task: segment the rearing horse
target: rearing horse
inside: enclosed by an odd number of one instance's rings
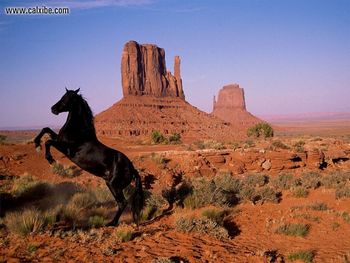
[[[122,153],[116,150],[110,148],[103,144],[97,139],[94,124],[94,120],[92,112],[87,102],[78,93],[80,89],[75,90],[67,90],[63,96],[51,109],[52,113],[56,115],[62,112],[68,112],[68,116],[64,125],[57,134],[51,129],[47,127],[43,129],[34,140],[35,146],[40,148],[41,139],[44,134],[49,134],[51,138],[45,142],[45,156],[50,164],[55,162],[50,151],[51,146],[55,148],[66,156],[74,163],[81,168],[96,176],[101,177],[105,180],[108,187],[112,193],[118,205],[118,209],[113,220],[107,225],[117,225],[121,215],[127,205],[127,201],[124,196],[123,191],[134,179],[136,188],[131,200],[132,211],[134,221],[138,221],[138,219],[144,203],[144,199],[141,178],[130,160]]]

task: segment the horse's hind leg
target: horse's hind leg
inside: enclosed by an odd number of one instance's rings
[[[120,217],[127,205],[127,201],[124,196],[123,191],[122,189],[118,188],[110,182],[105,182],[112,193],[118,205],[118,209],[112,221],[107,224],[109,226],[113,226],[117,225]]]

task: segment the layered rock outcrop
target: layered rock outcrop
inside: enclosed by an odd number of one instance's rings
[[[132,95],[140,96],[147,95],[158,97],[177,97],[184,99],[185,97],[182,86],[182,82],[180,72],[180,60],[179,56],[175,56],[174,69],[174,76],[166,69],[165,56],[165,50],[154,45],[150,44],[143,44],[141,45],[134,41],[130,41],[125,44],[122,55],[121,68],[123,95],[125,97]]]
[[[98,114],[95,118],[95,124],[98,135],[110,137],[149,136],[155,129],[165,134],[180,133],[182,137],[195,140],[202,139],[214,139],[231,141],[237,139],[243,139],[246,135],[246,126],[238,122],[233,122],[229,123],[211,114],[203,112],[186,102],[182,84],[180,65],[181,61],[179,56],[175,56],[174,67],[174,75],[166,69],[164,49],[151,44],[139,44],[134,41],[130,41],[125,44],[122,55],[121,67],[123,96],[121,100],[106,110]],[[220,108],[221,103],[219,100],[216,108]]]
[[[230,84],[223,87],[219,92],[217,99],[214,95],[213,106],[213,110],[212,114],[217,117],[227,122],[233,123],[241,125],[245,127],[251,126],[262,121],[258,118],[254,116],[246,110],[246,105],[245,100],[244,89],[240,88],[238,84]]]

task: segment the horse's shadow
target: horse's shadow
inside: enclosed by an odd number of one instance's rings
[[[75,193],[81,192],[81,188],[77,184],[69,182],[65,182],[57,184],[52,184],[41,182],[26,190],[17,196],[9,193],[0,193],[0,217],[4,216],[9,212],[20,211],[25,209],[31,207],[35,208],[41,211],[45,211],[57,206],[65,204],[70,200]]]

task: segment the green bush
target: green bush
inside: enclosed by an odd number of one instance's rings
[[[224,221],[224,217],[227,215],[227,211],[226,210],[212,209],[207,209],[202,212],[202,216],[211,220],[222,226]]]
[[[160,144],[165,142],[166,140],[166,139],[163,134],[158,131],[153,131],[151,134],[151,139],[152,143],[156,144]]]
[[[181,143],[181,135],[179,133],[176,133],[172,134],[169,138],[169,143],[173,144],[177,144]]]
[[[247,129],[247,136],[249,137],[253,137],[262,138],[260,137],[268,138],[273,137],[274,133],[273,128],[267,123],[259,123]]]

